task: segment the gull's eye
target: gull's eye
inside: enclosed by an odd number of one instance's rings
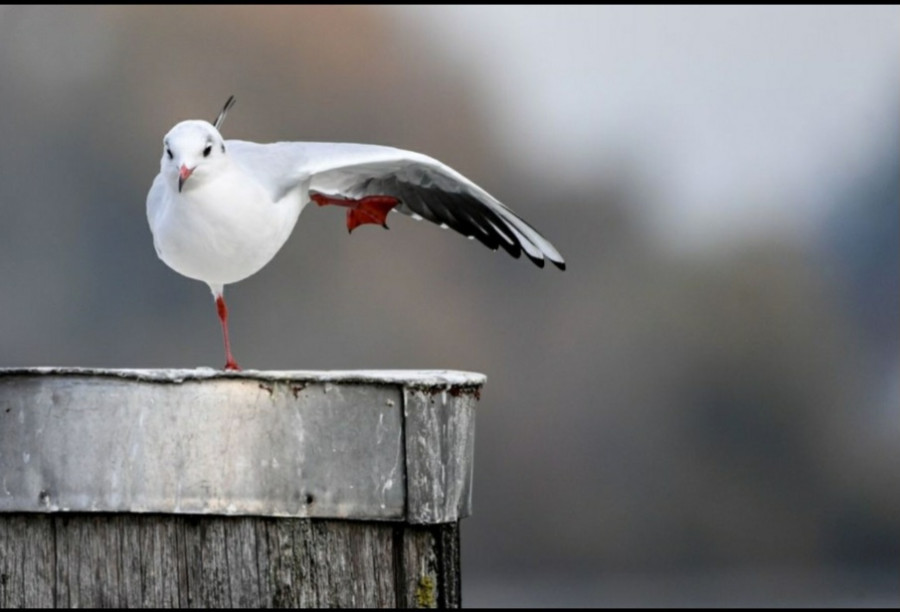
[[[166,153],[168,156],[171,161],[173,159],[173,155],[170,149],[168,148],[166,148]]]
[[[210,155],[212,147],[211,144],[208,144],[203,151],[203,155],[204,157],[208,157]]]

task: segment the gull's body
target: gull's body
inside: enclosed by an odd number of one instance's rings
[[[303,207],[308,201],[308,192],[301,183],[281,194],[275,194],[272,189],[252,177],[252,168],[241,163],[235,142],[226,142],[226,148],[232,153],[217,163],[216,172],[195,184],[196,171],[180,192],[171,185],[178,182],[178,173],[173,177],[161,172],[155,180],[148,196],[147,209],[158,255],[166,264],[185,276],[208,283],[215,293],[225,285],[237,282],[255,273],[271,260],[289,237]]]
[[[457,172],[438,161],[418,153],[377,145],[297,142],[262,144],[236,140],[223,140],[217,129],[234,99],[230,99],[214,124],[199,120],[182,121],[165,136],[160,170],[147,196],[147,213],[158,257],[180,274],[207,283],[215,296],[225,336],[227,369],[237,369],[228,341],[227,318],[223,295],[224,286],[251,276],[268,263],[288,239],[302,210],[311,201],[348,207],[347,224],[350,230],[363,223],[383,224],[387,211],[394,210],[440,224],[480,241],[492,249],[503,248],[516,258],[523,252],[536,264],[543,267],[545,258],[564,270],[564,259],[545,238],[492,196]]]

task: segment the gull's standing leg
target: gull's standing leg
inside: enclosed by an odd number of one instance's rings
[[[233,356],[231,351],[227,321],[228,313],[226,304],[224,300],[222,289],[217,290],[213,289],[218,316],[222,325],[226,357],[226,363],[223,369],[237,371],[240,369]]]

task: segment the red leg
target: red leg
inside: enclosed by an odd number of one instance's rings
[[[367,196],[359,200],[330,196],[318,193],[311,193],[310,199],[320,206],[329,205],[335,205],[347,207],[347,227],[350,232],[361,224],[378,224],[387,229],[386,216],[388,212],[401,202],[393,196]]]
[[[226,359],[225,370],[232,370],[237,371],[241,369],[236,362],[231,352],[227,321],[228,313],[226,305],[223,297],[220,295],[216,297],[216,305],[223,331]]]

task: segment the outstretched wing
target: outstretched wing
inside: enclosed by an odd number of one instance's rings
[[[530,225],[480,187],[453,169],[426,155],[385,146],[331,143],[279,143],[260,145],[238,141],[228,141],[233,156],[250,167],[276,193],[284,193],[306,180],[314,200],[322,204],[333,198],[384,203],[394,199],[398,201],[394,209],[416,218],[423,218],[478,240],[493,250],[502,248],[517,259],[523,251],[536,266],[543,267],[545,258],[561,269],[565,269],[565,261],[553,245]],[[316,193],[330,197],[317,199]]]

